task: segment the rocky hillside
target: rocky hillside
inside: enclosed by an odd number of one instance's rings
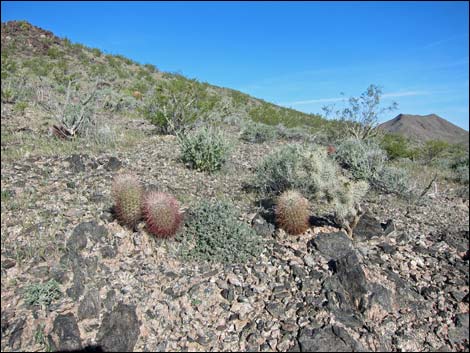
[[[401,134],[414,140],[420,141],[435,140],[442,140],[451,143],[459,143],[464,142],[468,144],[469,132],[434,114],[424,115],[418,115],[400,114],[393,119],[381,124],[379,127],[388,132],[393,133]]]
[[[300,120],[313,117],[280,110],[242,94],[203,84],[207,105],[216,92],[223,92],[211,108],[227,118],[214,122],[235,145],[223,169],[212,174],[191,169],[181,161],[177,136],[157,134],[154,125],[142,117],[141,110],[155,85],[169,79],[168,74],[73,44],[23,22],[2,24],[1,199],[1,351],[271,351],[469,351],[469,200],[457,195],[454,184],[437,183],[413,203],[396,196],[369,192],[363,202],[365,211],[351,238],[328,218],[311,214],[306,232],[298,235],[289,235],[272,220],[272,206],[248,188],[256,167],[275,147],[294,143],[285,137],[257,144],[240,139],[240,126],[231,123],[239,118],[262,116],[265,109],[295,126]],[[237,216],[234,223],[263,240],[259,256],[237,263],[189,259],[181,255],[192,208],[201,201],[227,199]],[[172,193],[181,204],[185,224],[176,238],[160,239],[149,233],[143,221],[132,227],[122,225],[116,217],[111,189],[115,175],[131,171],[137,175],[146,189]],[[77,83],[72,92],[87,93],[97,74],[106,81],[96,107],[100,133],[87,138],[59,139],[48,131],[55,121],[43,107],[44,99],[65,99],[64,88],[71,79]],[[143,93],[143,99],[131,94],[136,91]],[[206,217],[214,223],[222,220]]]

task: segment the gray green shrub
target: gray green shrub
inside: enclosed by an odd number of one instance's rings
[[[30,305],[35,305],[46,306],[50,304],[55,300],[57,300],[62,296],[62,292],[60,290],[58,282],[52,279],[48,281],[49,282],[32,284],[27,287],[24,296],[25,302]]]
[[[234,205],[227,201],[210,201],[204,200],[189,211],[190,213],[186,225],[184,234],[179,236],[182,242],[181,249],[181,256],[186,259],[211,262],[234,263],[241,263],[259,255],[262,250],[263,239],[247,224],[239,220],[239,215],[235,210]]]
[[[221,169],[229,157],[231,150],[231,143],[222,131],[207,127],[203,127],[186,134],[178,134],[178,139],[181,155],[181,160],[191,168],[202,171],[206,171],[210,173]]]
[[[455,180],[463,184],[468,184],[469,182],[469,166],[467,165],[459,165],[459,166],[455,168],[454,172],[455,178]]]
[[[334,155],[339,164],[349,171],[355,179],[368,181],[369,184],[377,190],[385,193],[392,194],[391,193],[403,196],[411,192],[411,182],[407,170],[396,166],[389,165],[387,154],[374,140],[359,140],[354,138],[350,138],[339,144]]]
[[[411,182],[408,173],[405,169],[393,166],[386,165],[370,180],[371,185],[376,189],[388,194],[406,195],[406,194],[411,192]]]
[[[265,124],[259,123],[249,122],[244,125],[240,136],[242,140],[253,143],[261,143],[274,140],[277,136],[277,130],[273,127]]]
[[[339,144],[336,148],[335,157],[342,167],[350,171],[354,178],[361,180],[371,180],[376,177],[387,161],[387,155],[385,151],[381,149],[378,144],[371,140],[361,140],[353,138],[349,138]]]

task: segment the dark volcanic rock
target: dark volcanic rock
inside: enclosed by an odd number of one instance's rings
[[[82,349],[80,333],[76,320],[73,314],[69,313],[69,314],[57,316],[54,322],[53,329],[49,337],[49,342],[54,349],[54,350],[65,351],[78,350]]]
[[[331,259],[337,259],[341,257],[350,252],[353,248],[352,243],[345,233],[341,232],[337,232],[333,233],[320,233],[316,238],[309,242],[308,246],[313,247]]]
[[[19,350],[21,346],[22,342],[22,336],[24,329],[24,325],[26,321],[23,317],[14,324],[8,342],[9,347],[14,350]],[[2,346],[2,350],[3,352],[3,348]],[[2,324],[3,326],[3,321]]]
[[[273,224],[268,223],[260,214],[258,214],[253,218],[252,222],[252,226],[256,233],[264,237],[268,237],[272,235],[273,234],[275,229]]]
[[[85,294],[79,305],[78,310],[78,316],[79,320],[87,319],[99,316],[100,303],[100,299],[98,290],[95,287]]]
[[[369,240],[374,237],[379,237],[384,235],[384,230],[379,220],[370,214],[366,212],[360,219],[356,227],[353,232],[353,236],[354,240],[364,241]]]
[[[108,233],[107,228],[101,225],[98,225],[96,221],[91,221],[89,222],[84,222],[77,225],[67,243],[67,246],[72,249],[81,250],[85,248],[87,243],[87,239],[89,239],[96,243],[97,242],[103,242]]]
[[[67,158],[66,161],[70,163],[70,167],[73,172],[81,172],[85,171],[85,165],[83,161],[82,160],[82,156],[81,156],[77,154],[73,154],[73,155]]]
[[[140,324],[137,317],[135,306],[127,305],[119,303],[114,310],[110,313],[105,314],[97,336],[97,341],[104,351],[123,352],[128,351],[132,351],[136,343],[140,333]]]
[[[357,308],[364,308],[367,291],[367,281],[363,270],[356,253],[351,251],[347,254],[336,261],[336,273],[343,287],[349,295],[352,303]]]
[[[109,171],[115,171],[120,169],[122,165],[122,163],[118,158],[111,156],[108,161],[105,165],[104,168]]]
[[[351,338],[344,329],[336,326],[326,326],[326,327],[315,329],[311,329],[305,328],[301,330],[298,340],[301,352],[319,352],[358,351],[364,351],[364,347],[358,342]]]

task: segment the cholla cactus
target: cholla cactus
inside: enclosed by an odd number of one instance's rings
[[[291,234],[300,234],[306,231],[309,227],[309,202],[298,191],[289,190],[284,192],[279,196],[275,210],[276,220],[279,226]]]
[[[148,230],[157,237],[166,238],[175,235],[181,224],[182,218],[182,214],[180,211],[178,201],[171,195],[162,192],[152,191],[145,197],[143,205],[143,211]]]
[[[124,225],[133,226],[141,219],[142,215],[141,209],[143,190],[138,178],[132,174],[121,174],[116,176],[113,182],[112,193],[114,199],[116,212],[118,218]]]
[[[352,237],[352,230],[362,213],[360,209],[360,202],[368,190],[368,183],[364,181],[355,182],[342,175],[340,168],[336,161],[329,157],[327,149],[323,146],[301,145],[292,144],[284,146],[267,156],[256,168],[253,185],[263,197],[271,197],[276,196],[288,190],[299,190],[310,202],[315,203],[315,210],[324,214],[334,214],[338,225],[347,230],[348,234]]]
[[[335,217],[338,224],[345,229],[349,237],[353,238],[353,231],[363,213],[360,202],[367,192],[369,188],[369,184],[364,181],[353,182],[351,181],[345,181],[343,178],[342,183],[342,187],[336,191],[333,200],[335,211]]]

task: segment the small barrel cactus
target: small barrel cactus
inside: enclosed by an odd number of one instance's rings
[[[180,210],[178,201],[171,195],[162,192],[152,191],[144,198],[143,207],[143,212],[147,227],[150,232],[160,238],[166,238],[175,235],[181,225],[182,219],[182,214]]]
[[[142,217],[142,205],[143,189],[137,177],[131,174],[120,174],[115,177],[112,188],[112,193],[114,200],[116,213],[119,220],[124,224],[130,226],[134,226]]]
[[[279,196],[275,210],[276,221],[280,227],[290,234],[300,234],[306,231],[309,227],[309,201],[296,191],[289,190],[284,192]]]

